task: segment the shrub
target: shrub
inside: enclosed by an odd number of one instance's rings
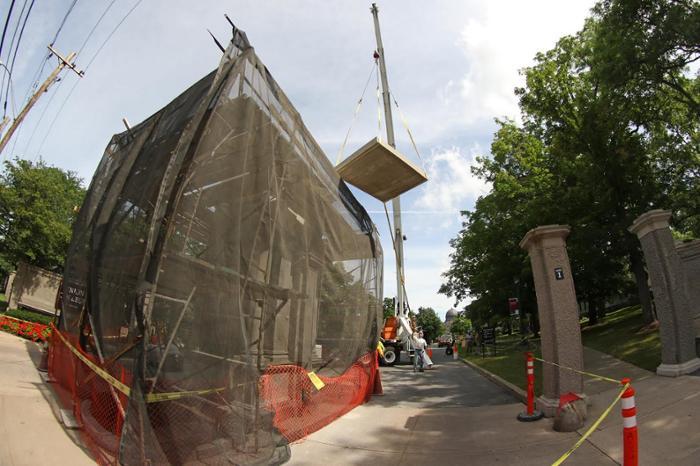
[[[49,325],[53,320],[53,316],[47,315],[33,311],[22,309],[12,309],[4,312],[4,315],[26,321],[31,322],[40,323],[45,325]]]

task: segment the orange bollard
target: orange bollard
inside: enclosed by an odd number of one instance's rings
[[[428,347],[427,350],[428,357],[432,360],[433,356],[432,348],[430,347]]]
[[[526,362],[527,390],[527,411],[524,413],[518,413],[517,419],[522,422],[529,422],[536,421],[542,418],[544,415],[543,413],[534,409],[534,383],[535,379],[534,376],[534,357],[532,352],[525,352]]]
[[[623,420],[623,466],[638,466],[638,431],[636,417],[635,391],[630,385],[621,396],[621,404]],[[629,384],[632,379],[625,378],[620,381],[624,385]]]

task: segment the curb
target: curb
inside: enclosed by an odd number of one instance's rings
[[[511,383],[473,363],[464,358],[458,358],[464,363],[476,371],[481,375],[510,392],[521,402],[527,404],[527,395],[525,391]]]

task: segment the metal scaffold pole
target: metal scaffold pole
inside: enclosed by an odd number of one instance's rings
[[[395,240],[397,301],[395,311],[397,315],[404,315],[408,312],[405,305],[404,286],[404,272],[403,239],[401,220],[400,195],[392,200],[393,219]],[[386,123],[387,141],[389,145],[395,148],[395,141],[391,108],[391,101],[386,69],[386,65],[379,23],[378,12],[378,7],[373,3],[371,9],[374,19],[374,23],[382,88],[383,101]]]

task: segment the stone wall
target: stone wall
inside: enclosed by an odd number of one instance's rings
[[[5,294],[8,301],[8,308],[12,309],[19,308],[27,308],[46,312],[52,314],[56,313],[54,308],[56,296],[62,279],[61,275],[47,270],[24,263],[20,263],[16,272],[13,272],[9,277]]]

